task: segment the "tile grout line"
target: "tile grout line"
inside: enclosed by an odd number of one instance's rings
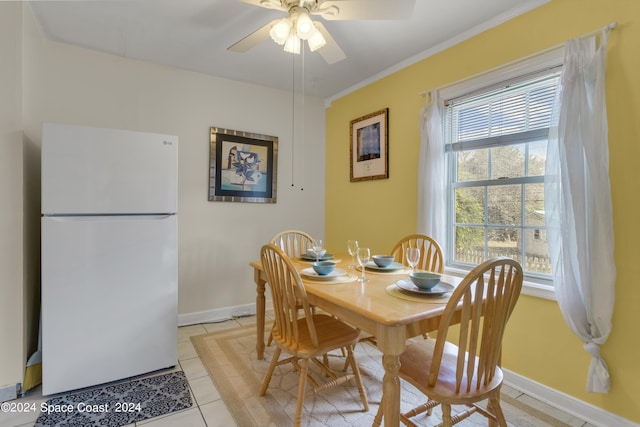
[[[188,385],[192,396],[193,396],[194,402],[196,403],[196,407],[205,426],[205,427],[209,426],[208,425],[207,421],[202,411],[201,405],[199,404],[192,386],[190,380],[187,380]]]

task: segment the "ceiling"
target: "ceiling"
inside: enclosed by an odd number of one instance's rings
[[[283,90],[303,90],[305,94],[331,99],[378,77],[423,58],[545,3],[550,0],[416,0],[413,14],[408,20],[327,21],[315,15],[313,20],[320,20],[346,54],[346,59],[329,66],[320,55],[306,50],[302,56],[289,54],[269,39],[243,53],[229,52],[227,48],[270,21],[284,16],[283,12],[262,8],[237,0],[105,0],[61,1],[29,1],[36,18],[46,36],[50,39],[120,56],[179,68]],[[367,0],[359,0],[365,8]]]

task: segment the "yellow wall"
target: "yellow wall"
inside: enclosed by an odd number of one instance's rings
[[[619,25],[611,34],[608,47],[607,80],[607,96],[609,123],[610,172],[613,204],[617,277],[613,332],[601,351],[610,369],[612,384],[609,394],[586,394],[586,376],[590,359],[579,340],[569,331],[555,302],[522,295],[510,324],[505,341],[504,365],[508,369],[632,421],[640,422],[640,334],[640,282],[640,231],[637,213],[640,209],[640,193],[637,189],[640,144],[640,0],[553,0],[547,4],[334,101],[326,113],[326,239],[329,250],[346,252],[346,239],[356,238],[376,252],[388,252],[398,237],[416,231],[417,163],[419,144],[418,114],[425,100],[418,92],[449,84],[535,53],[617,21]],[[389,108],[389,179],[351,183],[349,179],[349,121],[385,107]]]

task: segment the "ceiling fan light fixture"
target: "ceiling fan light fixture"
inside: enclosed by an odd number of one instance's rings
[[[296,25],[296,31],[299,38],[303,40],[307,40],[313,35],[316,30],[314,24],[306,11],[302,11],[297,14]]]
[[[320,31],[314,26],[314,31],[307,41],[310,51],[314,52],[315,51],[321,48],[326,45],[326,40]]]
[[[301,49],[300,47],[301,41],[299,37],[292,31],[289,35],[284,44],[284,51],[290,53],[296,54],[300,54]]]
[[[286,42],[291,32],[292,25],[291,21],[287,18],[283,18],[271,27],[269,34],[276,44],[282,45]]]

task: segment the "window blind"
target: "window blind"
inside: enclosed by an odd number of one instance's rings
[[[555,92],[561,72],[557,70],[525,81],[510,82],[482,93],[476,93],[447,101],[447,111],[445,119],[445,127],[447,151],[458,151],[464,149],[486,147],[516,143],[546,137],[550,123]]]

